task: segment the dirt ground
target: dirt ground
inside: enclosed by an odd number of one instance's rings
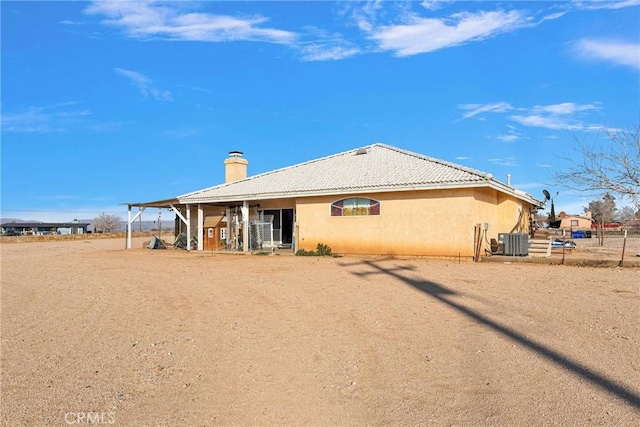
[[[477,263],[416,259],[298,257],[285,255],[253,256],[138,249],[125,252],[123,239],[5,244],[1,246],[0,332],[1,344],[1,425],[14,426],[103,424],[129,426],[285,425],[424,425],[428,426],[585,425],[637,426],[640,419],[640,270],[635,268],[597,268],[517,263]],[[142,239],[135,239],[134,247],[141,248]]]

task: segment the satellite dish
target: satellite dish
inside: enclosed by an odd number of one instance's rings
[[[543,193],[545,197],[545,200],[550,200],[551,197],[549,192],[545,189],[544,188]]]

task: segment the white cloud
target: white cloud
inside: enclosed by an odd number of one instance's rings
[[[296,40],[297,34],[292,32],[261,26],[269,19],[261,16],[237,17],[225,15],[217,15],[206,13],[195,13],[186,9],[190,4],[175,2],[165,3],[147,2],[98,1],[86,8],[85,13],[92,15],[102,15],[108,17],[102,23],[123,29],[129,37],[142,39],[153,38],[163,38],[174,40],[210,42],[245,41],[258,41],[282,44],[290,44]]]
[[[496,138],[504,142],[514,142],[520,139],[521,139],[521,137],[515,134],[504,134],[502,135],[498,135]]]
[[[565,11],[560,11],[562,12],[557,12],[546,15],[541,18],[539,22],[540,23],[545,21],[557,19],[563,16],[569,12]]]
[[[371,30],[369,37],[378,43],[380,49],[394,52],[396,56],[407,56],[434,51],[440,49],[459,45],[474,41],[478,41],[517,29],[530,24],[530,19],[519,11],[493,11],[475,13],[465,12],[456,14],[447,19],[443,18],[422,18],[415,15],[410,15],[405,24],[383,26]]]
[[[573,114],[579,112],[598,109],[598,105],[594,104],[578,104],[570,102],[564,102],[566,103],[554,104],[544,106],[536,105],[530,110],[535,113],[547,113],[551,114],[562,115]]]
[[[581,104],[569,102],[545,105],[536,105],[532,107],[516,107],[506,102],[499,102],[486,104],[462,104],[457,107],[465,111],[459,121],[486,113],[516,113],[507,116],[507,119],[528,127],[539,127],[554,130],[570,130],[599,131],[604,129],[602,125],[585,124],[581,119],[592,111],[599,111],[600,103]],[[506,134],[498,135],[496,138],[505,142],[513,142],[522,138],[514,126],[507,125],[508,129]]]
[[[491,163],[496,164],[500,166],[504,166],[513,167],[518,166],[518,164],[515,158],[511,157],[506,157],[508,158],[494,158],[486,159]]]
[[[630,7],[636,6],[640,5],[640,0],[624,0],[620,1],[602,0],[592,0],[588,1],[574,1],[572,6],[582,9],[590,9],[594,10],[603,9],[610,9],[615,10]]]
[[[563,103],[546,105],[539,105],[529,108],[519,108],[520,114],[515,114],[508,117],[509,119],[526,126],[533,127],[539,127],[553,130],[586,131],[598,131],[604,128],[600,125],[590,125],[586,124],[582,121],[582,117],[587,113],[591,111],[596,111],[600,109],[599,103],[583,104],[568,102]]]
[[[115,68],[115,71],[119,74],[124,76],[129,79],[132,84],[137,87],[144,96],[150,96],[157,100],[167,101],[171,101],[172,97],[170,92],[156,88],[152,80],[145,76],[134,71],[119,68]]]
[[[602,61],[611,63],[618,65],[628,66],[640,70],[640,44],[625,42],[608,40],[582,39],[575,44],[574,48],[576,53],[583,58],[590,60]]]
[[[301,59],[305,61],[316,61],[337,60],[344,59],[358,54],[362,51],[355,44],[345,40],[341,34],[337,33],[331,33],[316,27],[308,26],[304,28],[306,32],[305,37],[311,40],[307,42],[302,40],[295,44],[301,55]]]
[[[545,116],[534,114],[528,115],[512,115],[508,118],[525,126],[536,127],[540,127],[555,130],[579,130],[583,129],[583,125],[573,122],[571,122],[565,118],[556,116]]]
[[[315,61],[338,60],[347,58],[356,55],[360,52],[359,48],[354,47],[332,46],[328,46],[320,44],[310,44],[299,48],[302,54],[302,59],[305,61]]]
[[[49,106],[33,106],[21,112],[10,114],[2,114],[0,121],[3,132],[32,133],[64,132],[77,125],[84,122],[86,118],[91,115],[90,111],[82,109],[68,109],[77,102],[69,102]]]
[[[462,118],[458,120],[458,121],[470,118],[483,113],[492,112],[496,113],[500,112],[504,112],[514,109],[509,103],[503,102],[497,102],[499,103],[483,104],[464,104],[457,106],[463,110],[467,110],[467,112],[463,114]]]
[[[424,0],[421,2],[421,6],[428,10],[437,10],[441,8],[447,4],[448,3],[450,3],[454,0]]]

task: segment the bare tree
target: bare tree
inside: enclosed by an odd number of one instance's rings
[[[618,219],[622,222],[629,220],[631,220],[640,219],[640,211],[636,212],[635,213],[634,209],[629,206],[624,206],[619,210],[618,215]]]
[[[576,138],[576,143],[573,147],[575,158],[570,158],[571,164],[568,170],[555,172],[552,177],[559,185],[570,189],[593,194],[600,194],[609,193],[631,201],[635,205],[636,209],[640,209],[640,125],[634,128],[624,129],[608,129],[596,137],[592,143]]]
[[[617,210],[615,203],[615,198],[608,193],[600,200],[594,200],[590,202],[588,208],[585,208],[585,212],[591,211],[593,219],[597,225],[599,246],[603,246],[604,242],[604,224],[611,222],[615,219]]]
[[[99,216],[94,219],[94,230],[109,233],[119,230],[121,226],[120,222],[122,217],[114,214],[107,214],[103,212]]]

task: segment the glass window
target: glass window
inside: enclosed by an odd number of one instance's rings
[[[331,216],[359,216],[380,215],[380,202],[366,198],[355,198],[346,198],[332,203],[331,208]]]
[[[579,224],[578,220],[571,220],[571,226],[578,226]]]

